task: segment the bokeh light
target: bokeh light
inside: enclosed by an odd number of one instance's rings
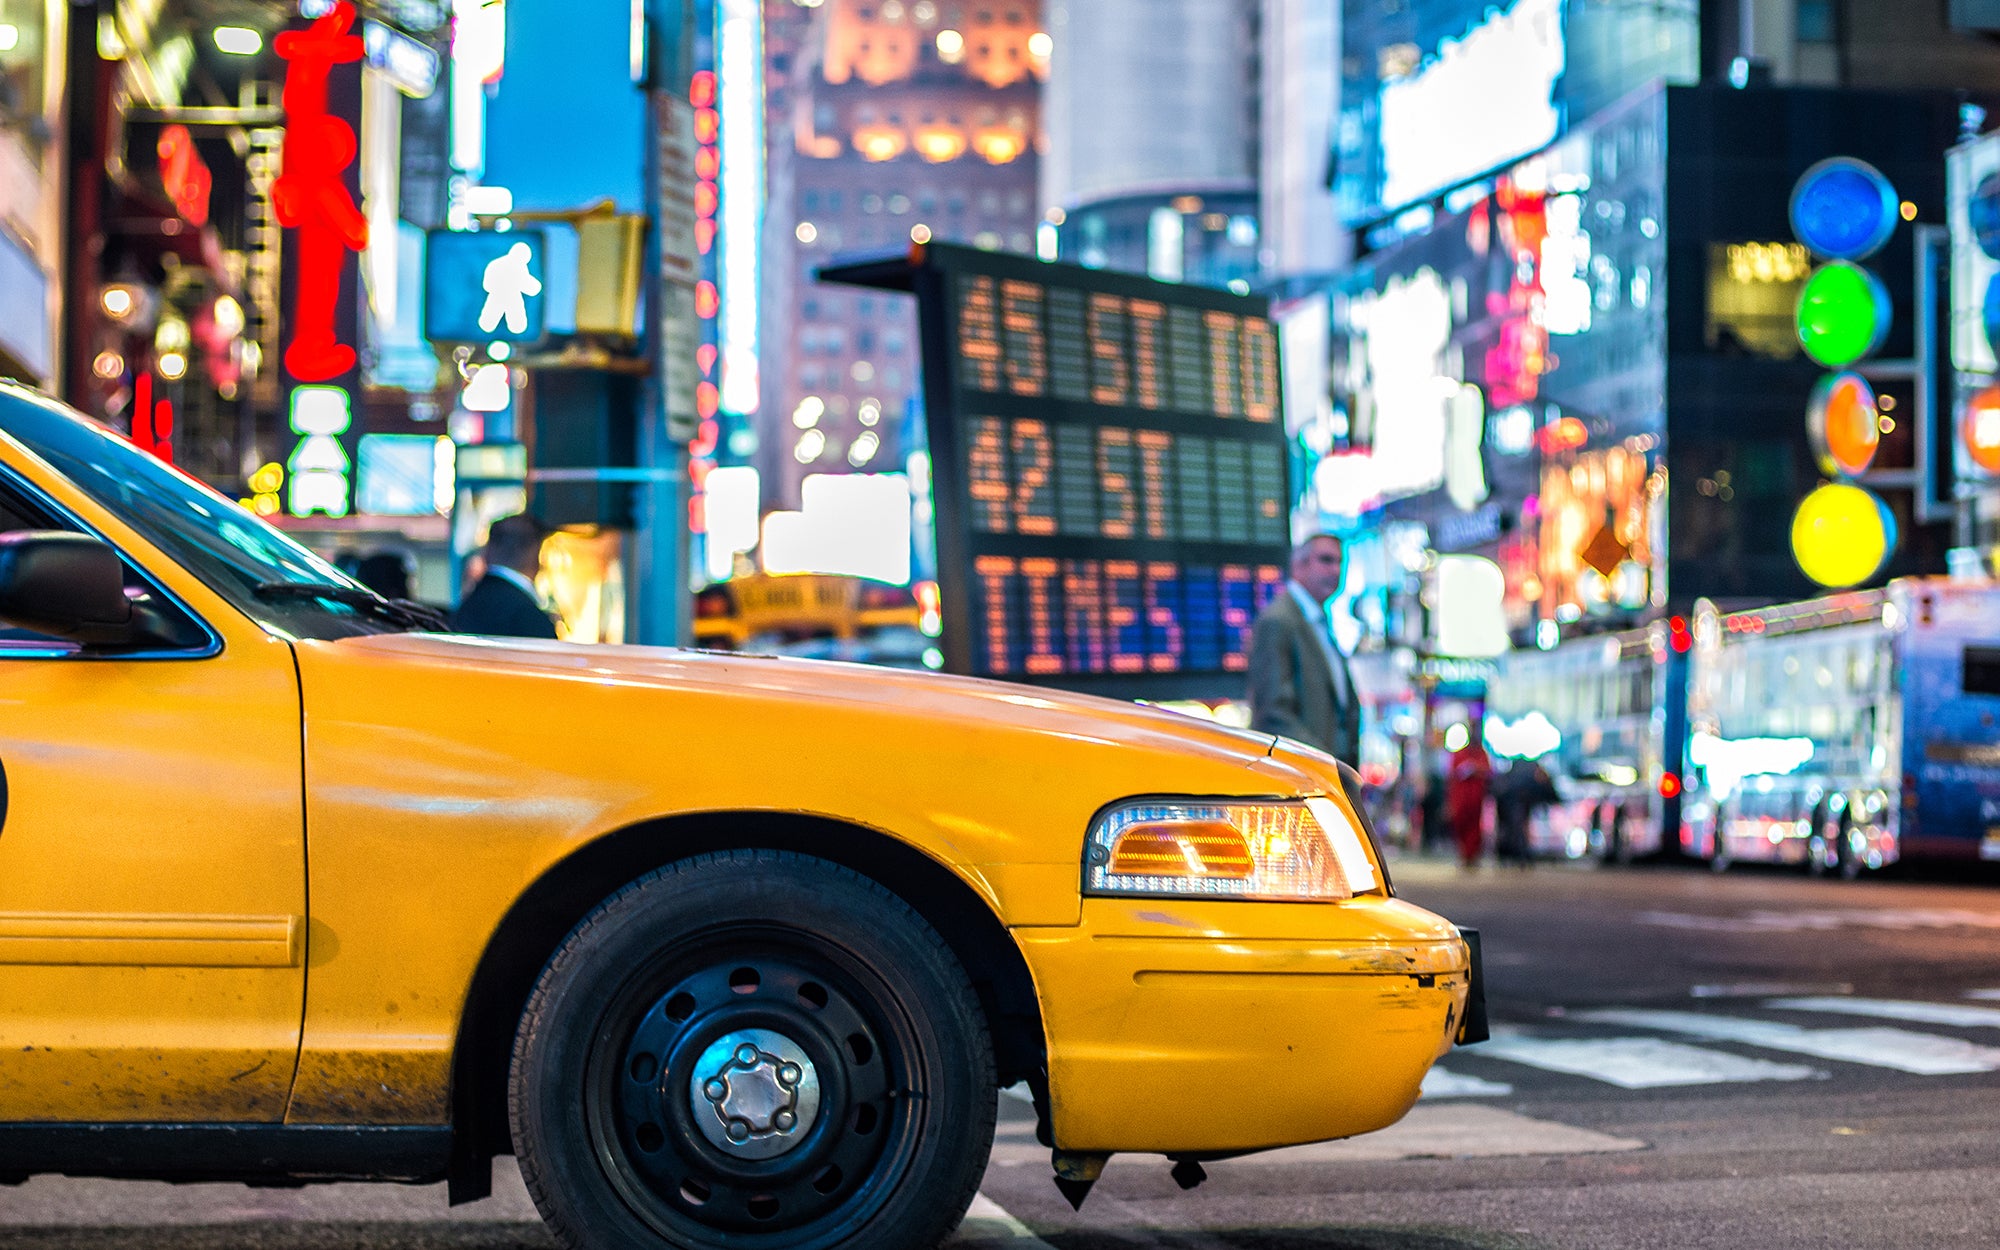
[[[1801,569],[1815,582],[1831,588],[1855,586],[1878,573],[1895,543],[1895,523],[1885,504],[1872,493],[1857,486],[1837,483],[1819,486],[1802,501],[1794,517],[1791,534],[1793,553]]]
[[[1981,470],[1990,474],[2000,474],[2000,386],[1989,386],[1976,393],[1968,402],[1960,422],[1960,436],[1968,458]]]
[[[1860,260],[1876,253],[1887,243],[1900,219],[1900,201],[1887,179],[1871,165],[1851,158],[1837,157],[1814,164],[1796,182],[1789,209],[1794,235],[1817,255],[1835,259]]]
[[[1802,290],[1797,311],[1797,329],[1800,343],[1810,358],[1827,368],[1842,369],[1879,348],[1890,325],[1889,295],[1877,277],[1849,261],[1833,261],[1814,272]]]
[[[1808,427],[1822,471],[1847,477],[1859,476],[1871,465],[1880,443],[1882,418],[1872,386],[1857,373],[1842,372],[1823,378],[1814,389],[1808,413]]]

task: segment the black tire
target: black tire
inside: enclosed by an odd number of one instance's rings
[[[1843,811],[1837,826],[1835,846],[1835,871],[1840,879],[1850,881],[1858,878],[1863,868],[1862,859],[1854,853],[1851,818],[1847,811]]]
[[[621,890],[580,922],[542,972],[519,1025],[509,1088],[514,1144],[528,1190],[561,1245],[579,1250],[930,1250],[956,1227],[974,1196],[992,1146],[996,1078],[987,1024],[964,970],[935,930],[893,893],[842,866],[790,852],[740,851],[704,856],[664,868]]]

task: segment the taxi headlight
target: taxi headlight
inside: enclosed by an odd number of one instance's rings
[[[1358,830],[1343,808],[1331,799],[1319,797],[1298,801],[1240,801],[1150,798],[1107,809],[1093,824],[1085,848],[1084,894],[1101,896],[1199,896],[1267,900],[1336,901],[1377,890],[1381,879]]]

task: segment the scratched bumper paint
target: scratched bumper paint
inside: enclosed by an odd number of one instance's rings
[[[1332,905],[1087,900],[1078,928],[1014,930],[1038,983],[1068,986],[1066,994],[1044,996],[1056,1141],[1068,1150],[1211,1154],[1251,1151],[1349,1136],[1392,1125],[1415,1103],[1423,1076],[1457,1031],[1469,990],[1468,949],[1449,926],[1421,910],[1393,900],[1370,898]]]

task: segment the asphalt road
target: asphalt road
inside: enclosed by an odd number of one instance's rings
[[[1003,1096],[1001,1136],[981,1196],[954,1250],[1292,1250],[1622,1247],[2000,1247],[2000,886],[1930,881],[1812,881],[1785,875],[1559,868],[1465,877],[1446,865],[1402,864],[1397,873],[1403,895],[1484,932],[1496,1039],[1449,1055],[1405,1123],[1374,1136],[1210,1165],[1207,1184],[1182,1194],[1159,1159],[1116,1159],[1079,1214],[1056,1194],[1023,1102]],[[0,1193],[0,1245],[21,1250],[512,1250],[553,1245],[505,1168],[495,1198],[450,1212],[439,1190],[353,1185],[282,1191],[41,1179]]]

